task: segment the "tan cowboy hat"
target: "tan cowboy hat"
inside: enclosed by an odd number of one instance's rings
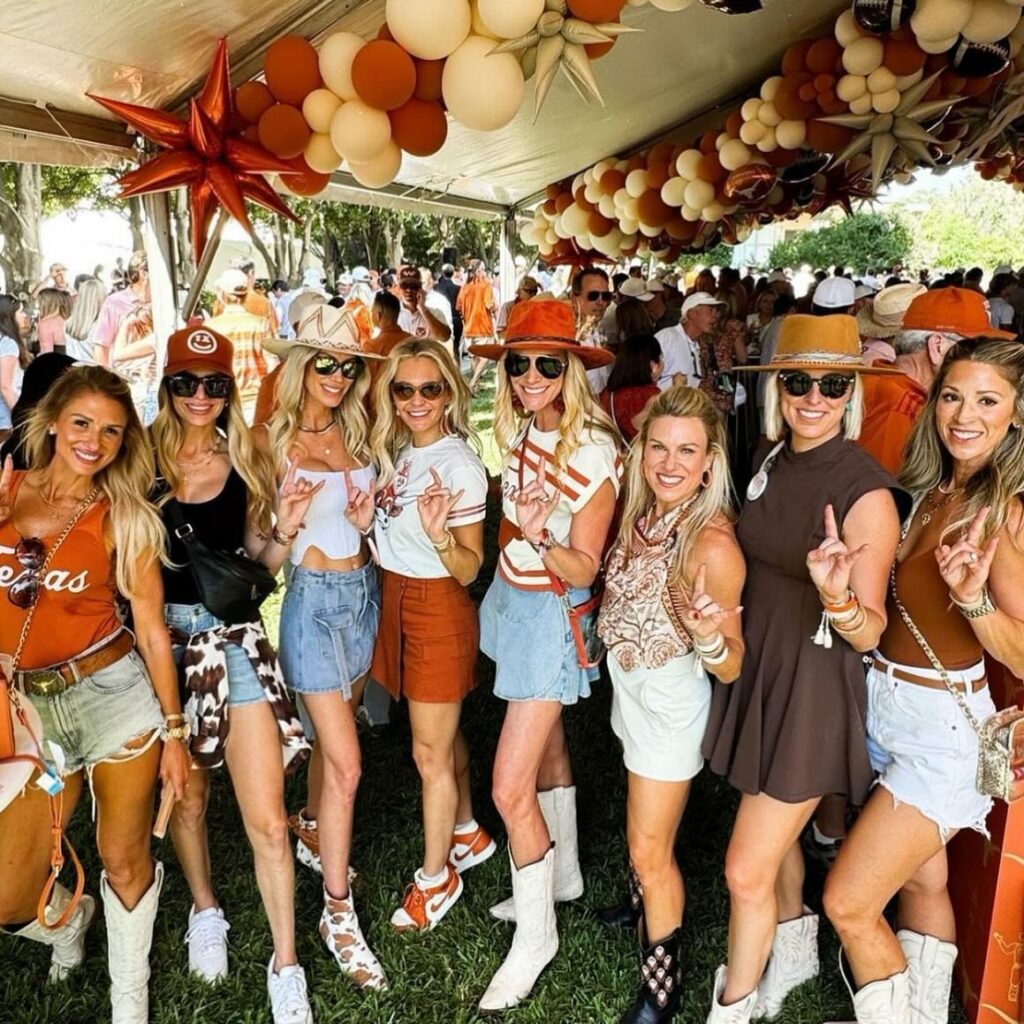
[[[15,746],[15,753],[22,756],[40,758],[38,741],[43,735],[42,721],[28,697],[18,693],[17,698],[25,717],[24,723],[15,712],[13,704],[11,708]],[[0,764],[0,810],[2,810],[18,796],[29,782],[37,766],[29,761],[7,761]]]
[[[285,357],[299,347],[322,350],[332,355],[346,356],[354,355],[369,359],[382,359],[386,357],[364,350],[361,345],[355,317],[351,309],[334,307],[325,304],[315,306],[309,310],[299,324],[295,341],[280,339],[265,340],[262,347],[272,354]]]
[[[796,314],[783,319],[775,354],[769,363],[757,366],[737,366],[734,370],[750,372],[771,372],[789,370],[810,370],[814,369],[845,370],[871,374],[895,374],[901,371],[888,367],[863,364],[860,338],[855,318],[846,314],[819,316]]]
[[[923,284],[903,283],[886,288],[876,294],[871,304],[864,307],[857,313],[857,324],[862,338],[886,339],[894,337],[902,328],[903,320],[908,308],[915,298],[927,290]]]

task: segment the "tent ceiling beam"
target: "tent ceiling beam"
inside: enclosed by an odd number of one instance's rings
[[[107,150],[128,151],[132,149],[132,137],[119,122],[43,106],[5,97],[0,97],[0,128],[30,135],[67,141],[72,140],[84,146],[98,147]]]

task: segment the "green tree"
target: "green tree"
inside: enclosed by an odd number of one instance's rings
[[[862,274],[870,268],[886,267],[906,260],[912,248],[913,240],[911,233],[899,218],[875,213],[859,213],[824,228],[804,232],[774,247],[768,259],[769,266],[797,268],[805,264],[818,269],[840,264]]]

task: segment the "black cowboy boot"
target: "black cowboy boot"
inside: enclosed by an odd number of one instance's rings
[[[636,999],[620,1020],[620,1024],[666,1024],[673,1019],[679,1007],[681,996],[681,967],[679,957],[680,933],[678,929],[668,936],[646,947],[641,950],[640,970],[641,980]]]
[[[603,908],[597,911],[597,915],[604,924],[610,927],[635,930],[640,920],[643,902],[643,889],[635,870],[630,862],[628,873],[628,896],[624,902],[612,907]]]

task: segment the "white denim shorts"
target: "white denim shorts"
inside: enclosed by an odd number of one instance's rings
[[[897,668],[921,677],[942,680],[937,672],[916,667],[886,662],[885,672],[872,665],[867,674],[868,706],[867,720],[868,750],[873,769],[879,773],[878,783],[891,793],[895,803],[913,806],[937,825],[943,844],[959,829],[972,829],[988,835],[985,823],[993,802],[976,788],[978,738],[954,696],[945,689],[933,689],[894,678]],[[985,677],[984,662],[967,669],[948,673],[953,683],[966,684],[964,696],[973,714],[980,721],[996,711],[987,685],[974,694],[970,684]]]

